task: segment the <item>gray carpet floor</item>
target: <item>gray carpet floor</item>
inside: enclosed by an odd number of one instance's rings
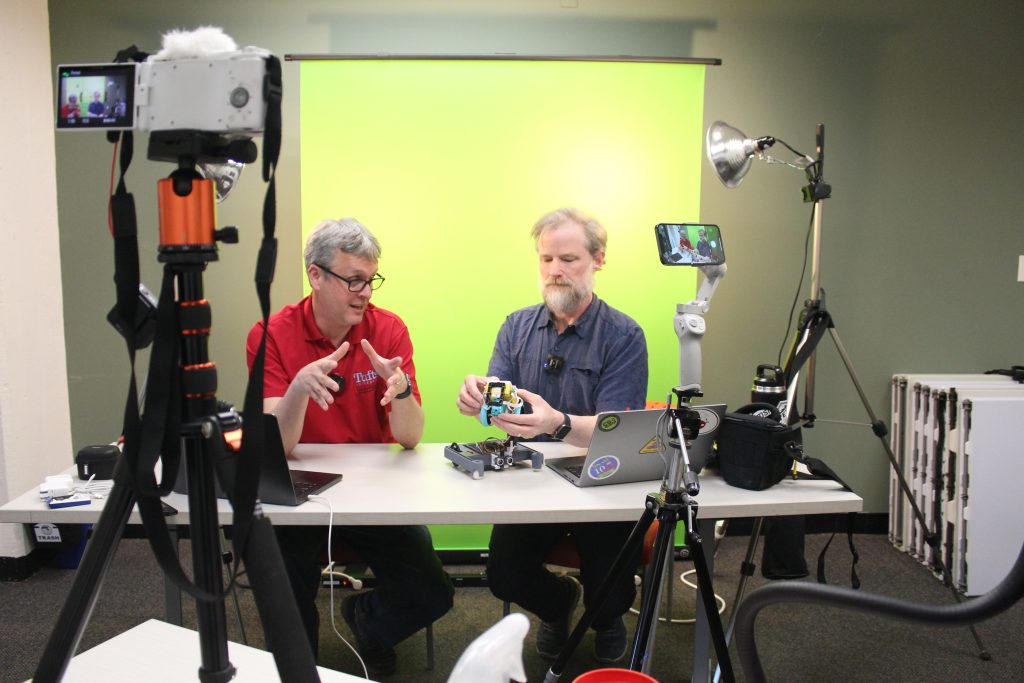
[[[1006,612],[977,626],[977,631],[993,659],[983,662],[968,628],[927,627],[811,605],[776,606],[763,611],[757,622],[757,644],[770,681],[1024,681],[1024,604],[1018,603]],[[57,614],[70,589],[73,571],[44,568],[25,581],[0,583],[0,683],[24,681],[31,676]],[[163,618],[163,579],[145,541],[126,539],[119,547],[79,649],[86,650],[149,618]],[[453,610],[435,624],[435,668],[427,672],[424,633],[416,634],[398,646],[398,672],[386,680],[400,682],[445,682],[460,654],[478,634],[501,618],[501,603],[484,587],[459,587]],[[860,590],[933,605],[951,604],[951,594],[920,563],[891,547],[884,535],[858,535]],[[652,675],[661,682],[690,680],[692,661],[692,625],[675,623],[658,626]],[[720,542],[715,555],[715,589],[731,608],[748,539],[729,535]],[[352,673],[359,671],[354,657],[331,631],[328,591],[320,591],[322,619],[320,664]],[[232,600],[227,604],[229,639],[243,642],[242,624],[248,644],[263,648],[263,637],[251,593],[242,590],[238,599],[239,620]],[[849,580],[850,558],[844,540],[837,539],[829,553],[829,581],[835,584]],[[584,671],[601,667],[592,658],[593,639],[589,633],[560,679],[569,682]],[[524,646],[524,663],[529,681],[541,681],[550,666],[534,652],[533,639],[537,622],[534,618]],[[694,592],[678,582],[673,593],[672,615],[675,620],[693,616]],[[807,536],[807,558],[811,565],[828,536]],[[474,574],[481,567],[450,567],[454,574]],[[768,582],[756,574],[748,584],[748,592]],[[185,625],[194,627],[194,609],[185,606]],[[677,561],[675,575],[692,568],[691,561]],[[348,638],[349,632],[337,614],[338,630]],[[627,626],[632,634],[636,617],[628,616]],[[738,680],[745,679],[734,654]]]

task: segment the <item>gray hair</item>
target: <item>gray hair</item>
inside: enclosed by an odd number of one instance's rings
[[[338,220],[330,219],[322,221],[308,236],[304,252],[305,265],[307,269],[313,264],[329,265],[333,260],[337,250],[349,254],[377,262],[381,254],[380,244],[368,229],[354,218],[347,217]]]
[[[553,229],[566,222],[574,222],[583,228],[588,252],[594,257],[606,250],[607,233],[604,227],[595,219],[574,208],[567,207],[550,212],[538,220],[531,231],[531,235],[536,242],[542,234],[549,230]]]

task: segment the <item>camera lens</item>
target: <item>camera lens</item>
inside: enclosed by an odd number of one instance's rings
[[[232,106],[238,108],[242,108],[248,104],[250,97],[248,90],[240,85],[234,89],[230,94],[229,100]]]

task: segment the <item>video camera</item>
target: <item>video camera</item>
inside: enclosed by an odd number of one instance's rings
[[[263,132],[268,100],[267,59],[272,53],[261,48],[247,47],[239,50],[213,53],[199,57],[160,58],[152,56],[140,63],[61,65],[57,70],[58,86],[56,116],[57,130],[130,130],[149,131],[196,130],[226,135],[251,136]]]

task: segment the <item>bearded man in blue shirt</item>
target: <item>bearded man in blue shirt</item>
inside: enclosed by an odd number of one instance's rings
[[[526,439],[556,439],[582,448],[589,445],[599,412],[645,408],[648,373],[646,341],[642,330],[634,320],[594,295],[594,274],[604,266],[607,232],[596,220],[575,209],[564,208],[544,215],[531,230],[538,256],[543,303],[515,311],[507,317],[498,334],[486,376],[467,375],[456,402],[461,413],[478,418],[484,399],[482,392],[489,381],[509,380],[529,407],[520,414],[507,413],[493,417],[491,422],[514,437]],[[555,659],[568,639],[570,623],[581,593],[580,583],[570,576],[554,575],[543,564],[551,549],[569,534],[574,540],[581,560],[580,573],[584,603],[588,606],[635,524],[628,522],[599,522],[595,523],[495,524],[490,541],[487,574],[492,593],[537,615],[542,623],[537,635],[537,652],[547,659]],[[619,661],[628,649],[623,615],[633,603],[636,593],[632,575],[624,572],[593,621],[596,659],[601,662]]]

